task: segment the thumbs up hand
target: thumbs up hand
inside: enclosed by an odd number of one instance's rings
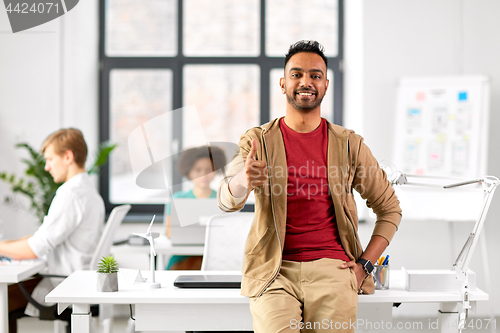
[[[266,162],[257,160],[257,153],[259,146],[257,140],[253,139],[251,144],[251,148],[247,157],[243,168],[230,180],[228,185],[230,194],[237,198],[248,197],[249,192],[258,186],[264,185],[267,181],[268,177],[268,171]]]
[[[259,145],[257,141],[258,140],[253,139],[251,145],[251,149],[248,155],[247,154],[247,159],[257,160],[256,157],[257,152]]]
[[[253,139],[251,149],[247,157],[245,164],[244,170],[246,177],[247,189],[250,190],[258,186],[264,185],[267,181],[268,177],[268,171],[266,162],[257,160],[256,157],[257,151],[259,146],[257,140]]]

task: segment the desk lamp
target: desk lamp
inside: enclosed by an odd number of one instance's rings
[[[134,235],[147,239],[150,245],[150,270],[151,274],[149,282],[149,287],[153,289],[157,289],[161,287],[161,283],[155,282],[155,260],[156,254],[154,248],[154,239],[159,237],[160,234],[157,232],[152,232],[150,231],[156,215],[154,215],[150,224],[145,234],[134,233]]]
[[[457,276],[457,277],[462,283],[462,294],[463,306],[460,315],[459,328],[461,333],[465,326],[465,320],[468,316],[468,312],[471,307],[469,303],[468,280],[467,270],[474,251],[477,244],[479,234],[480,234],[496,188],[499,184],[499,179],[492,176],[484,176],[483,178],[475,181],[481,183],[484,194],[482,209],[478,218],[477,219],[473,229],[458,256],[454,264]],[[453,184],[457,186],[467,185],[467,182],[463,183]]]
[[[461,333],[465,326],[465,320],[471,307],[469,300],[468,267],[476,246],[480,234],[496,188],[499,184],[499,179],[493,176],[486,176],[476,179],[463,181],[446,185],[441,185],[433,183],[422,183],[408,180],[408,179],[439,180],[446,180],[451,178],[432,176],[405,174],[396,169],[394,170],[387,166],[381,164],[381,168],[386,172],[389,182],[393,185],[409,185],[448,189],[474,184],[479,184],[484,194],[481,210],[479,215],[476,220],[474,227],[458,256],[454,264],[456,273],[456,278],[462,282],[461,292],[462,298],[462,309],[459,316],[459,329]]]

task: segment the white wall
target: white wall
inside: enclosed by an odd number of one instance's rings
[[[500,45],[498,36],[500,31],[500,2],[495,0],[364,0],[348,0],[346,6],[346,66],[345,117],[347,126],[352,126],[362,135],[378,159],[391,158],[393,146],[396,82],[399,77],[410,76],[433,76],[467,74],[485,74],[492,79],[489,137],[488,173],[500,177],[500,158],[498,154],[500,142],[500,115],[497,111],[500,105]],[[455,225],[452,232],[447,224],[441,225],[429,222],[413,222],[404,220],[387,252],[391,254],[393,268],[404,266],[408,268],[437,268],[445,266],[450,268],[461,246],[472,229],[472,224]],[[500,235],[500,224],[498,218],[500,211],[500,195],[498,193],[491,206],[485,228],[490,260],[494,260],[500,252],[500,245],[497,240]],[[478,304],[478,315],[487,316],[491,310],[495,310],[496,316],[500,315],[500,289],[485,290],[490,293],[491,301]],[[481,255],[479,245],[474,256],[471,268],[478,273],[478,285],[483,289],[487,289],[481,261]],[[435,309],[416,305],[403,307],[394,311],[406,316],[416,312],[419,316],[427,312],[433,313]],[[500,271],[499,265],[490,264],[493,286]],[[362,227],[363,236],[367,242],[373,226],[369,224]]]
[[[19,142],[27,142],[34,145],[39,146],[43,139],[45,131],[49,132],[57,129],[59,116],[58,84],[59,66],[59,25],[55,22],[51,22],[42,27],[36,28],[29,32],[17,34],[8,33],[10,27],[5,9],[1,8],[0,13],[0,43],[1,47],[0,55],[0,170],[14,172],[20,176],[24,168],[20,161],[21,156],[26,156],[19,150],[15,150],[14,145]],[[9,238],[20,235],[24,232],[32,232],[37,222],[29,215],[12,209],[3,205],[3,199],[6,194],[10,193],[8,186],[0,181],[0,199],[2,203],[0,207],[0,217],[3,221],[4,235]]]
[[[14,145],[19,142],[27,142],[35,148],[39,148],[45,138],[52,132],[64,127],[76,127],[83,132],[89,151],[88,162],[92,162],[98,142],[98,0],[93,0],[80,1],[74,9],[58,19],[25,32],[12,34],[4,6],[0,8],[0,171],[12,172],[19,176],[23,175],[25,168],[20,161],[25,155],[23,151],[14,149]],[[4,237],[10,239],[32,234],[39,226],[38,220],[28,213],[3,204],[3,198],[11,193],[8,185],[0,181],[0,233],[4,232]],[[116,247],[114,252],[120,264],[126,267],[148,268],[149,262],[143,254],[136,255]],[[116,237],[120,238],[142,230],[143,224],[129,223],[122,226]],[[98,177],[93,176],[96,186]],[[154,228],[162,228],[160,223]]]
[[[13,172],[19,176],[23,175],[25,167],[20,161],[25,155],[23,151],[14,148],[15,143],[26,142],[38,149],[45,137],[55,130],[66,127],[75,127],[82,130],[91,154],[96,150],[98,139],[98,130],[97,126],[98,112],[97,92],[98,62],[97,34],[98,30],[97,0],[87,0],[81,2],[70,12],[58,19],[24,32],[13,34],[10,29],[7,14],[3,6],[0,10],[0,171]],[[0,217],[5,237],[13,238],[32,233],[38,227],[38,222],[28,214],[4,205],[3,198],[11,192],[7,184],[0,182]]]

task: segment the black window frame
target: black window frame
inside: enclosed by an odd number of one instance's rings
[[[284,57],[271,57],[265,55],[266,31],[265,21],[266,13],[266,0],[260,0],[260,55],[255,57],[188,57],[183,55],[183,0],[177,0],[177,39],[178,47],[176,56],[166,57],[107,57],[105,50],[105,31],[106,27],[105,16],[105,0],[99,0],[99,7],[99,138],[100,142],[110,140],[110,84],[110,74],[113,69],[171,69],[173,76],[173,110],[177,109],[182,107],[183,91],[183,66],[197,64],[211,65],[223,64],[228,65],[237,64],[258,65],[260,69],[260,123],[268,123],[270,116],[270,84],[269,79],[271,70],[277,68],[283,68]],[[334,94],[334,116],[335,124],[343,125],[343,73],[342,68],[344,45],[344,0],[338,0],[338,52],[336,57],[328,57],[328,69],[332,70],[334,74],[333,80]],[[109,162],[101,168],[99,179],[99,191],[104,200],[107,214],[115,207],[122,204],[112,204],[109,199]],[[130,214],[134,215],[153,214],[163,214],[164,204],[133,204]],[[177,138],[182,148],[182,139],[181,126],[173,126],[173,137]],[[253,211],[253,203],[244,207],[245,211]],[[182,123],[182,119],[173,118],[174,125]]]

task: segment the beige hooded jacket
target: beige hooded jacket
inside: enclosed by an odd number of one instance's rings
[[[279,127],[279,118],[268,123],[248,130],[240,139],[239,150],[235,154],[223,179],[220,183],[218,193],[218,201],[220,209],[227,212],[237,211],[243,208],[247,198],[237,198],[232,196],[228,187],[229,182],[243,167],[253,139],[257,140],[259,144],[256,159],[266,161],[268,166],[269,180],[267,184],[255,188],[255,219],[251,227],[245,246],[245,255],[243,268],[242,295],[253,297],[259,297],[276,277],[281,267],[283,247],[285,237],[287,208],[287,168],[285,148],[281,131]],[[359,192],[368,205],[377,216],[373,234],[383,237],[390,242],[398,227],[401,217],[401,210],[395,193],[382,170],[361,137],[352,131],[328,122],[328,152],[327,157],[328,181],[335,211],[337,227],[342,245],[348,257],[352,260],[357,260],[363,252],[358,235],[358,220],[356,206],[352,193],[353,188]],[[373,278],[369,276],[361,286],[363,293],[370,294],[374,292]]]

